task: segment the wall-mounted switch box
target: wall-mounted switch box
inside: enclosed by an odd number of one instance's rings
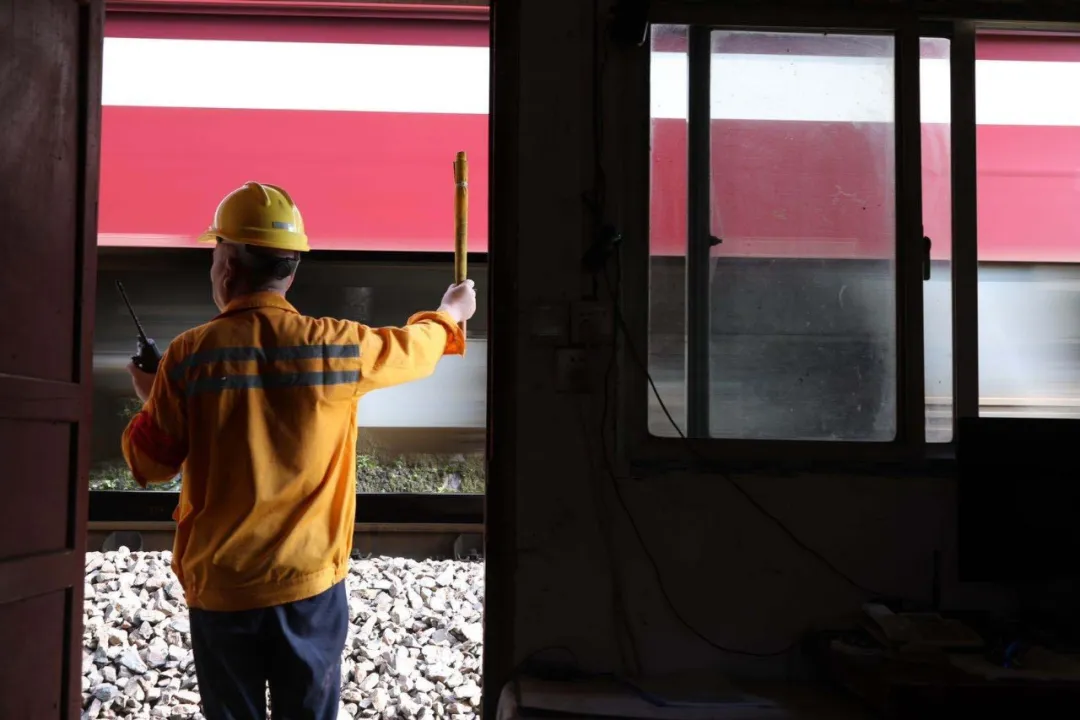
[[[590,392],[591,388],[591,382],[589,360],[589,354],[584,348],[574,347],[563,347],[555,349],[555,378],[556,390],[560,393],[583,394]]]
[[[576,301],[571,304],[570,311],[570,342],[576,345],[592,345],[608,343],[612,338],[612,307],[608,303],[597,301]]]

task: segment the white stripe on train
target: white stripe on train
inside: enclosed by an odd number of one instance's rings
[[[156,39],[105,38],[103,62],[103,104],[128,106],[374,112],[484,114],[488,113],[488,49],[465,47]]]
[[[470,47],[117,38],[106,38],[104,49],[103,105],[117,106],[457,114],[488,114],[489,49]],[[802,121],[890,122],[894,115],[892,60],[879,58],[728,54],[713,57],[712,118]],[[978,61],[977,66],[978,123],[986,125],[1041,126],[1080,126],[1080,95],[1067,90],[1080,86],[1080,62]],[[677,120],[686,117],[686,56],[676,53],[653,53],[652,68],[652,116]],[[949,61],[936,59],[921,61],[923,122],[949,122]]]

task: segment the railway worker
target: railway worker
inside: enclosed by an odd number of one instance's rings
[[[354,526],[357,398],[369,391],[430,376],[442,355],[463,353],[465,340],[459,325],[476,311],[475,292],[471,280],[448,288],[437,310],[415,314],[403,327],[372,328],[353,321],[302,316],[286,299],[302,254],[309,249],[301,216],[289,195],[279,187],[251,182],[227,195],[217,208],[213,224],[201,239],[216,243],[210,274],[213,298],[221,313],[208,323],[182,333],[169,344],[155,375],[128,367],[143,407],[122,433],[123,453],[140,486],[167,481],[183,470],[172,565],[188,600],[196,674],[207,720],[245,720],[266,717],[266,686],[275,718],[325,720],[338,718],[341,661],[349,619],[345,584]]]

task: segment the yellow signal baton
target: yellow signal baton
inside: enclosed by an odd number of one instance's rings
[[[455,194],[455,242],[454,283],[459,284],[467,280],[467,246],[468,224],[468,164],[465,151],[457,152],[454,164]],[[466,323],[462,320],[461,327],[464,334]]]

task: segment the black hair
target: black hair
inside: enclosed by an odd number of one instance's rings
[[[295,250],[284,256],[281,252],[258,246],[243,244],[237,244],[239,248],[239,255],[248,275],[248,281],[256,288],[287,279],[295,273],[300,261],[300,253]],[[226,242],[223,238],[217,237],[219,243]]]

